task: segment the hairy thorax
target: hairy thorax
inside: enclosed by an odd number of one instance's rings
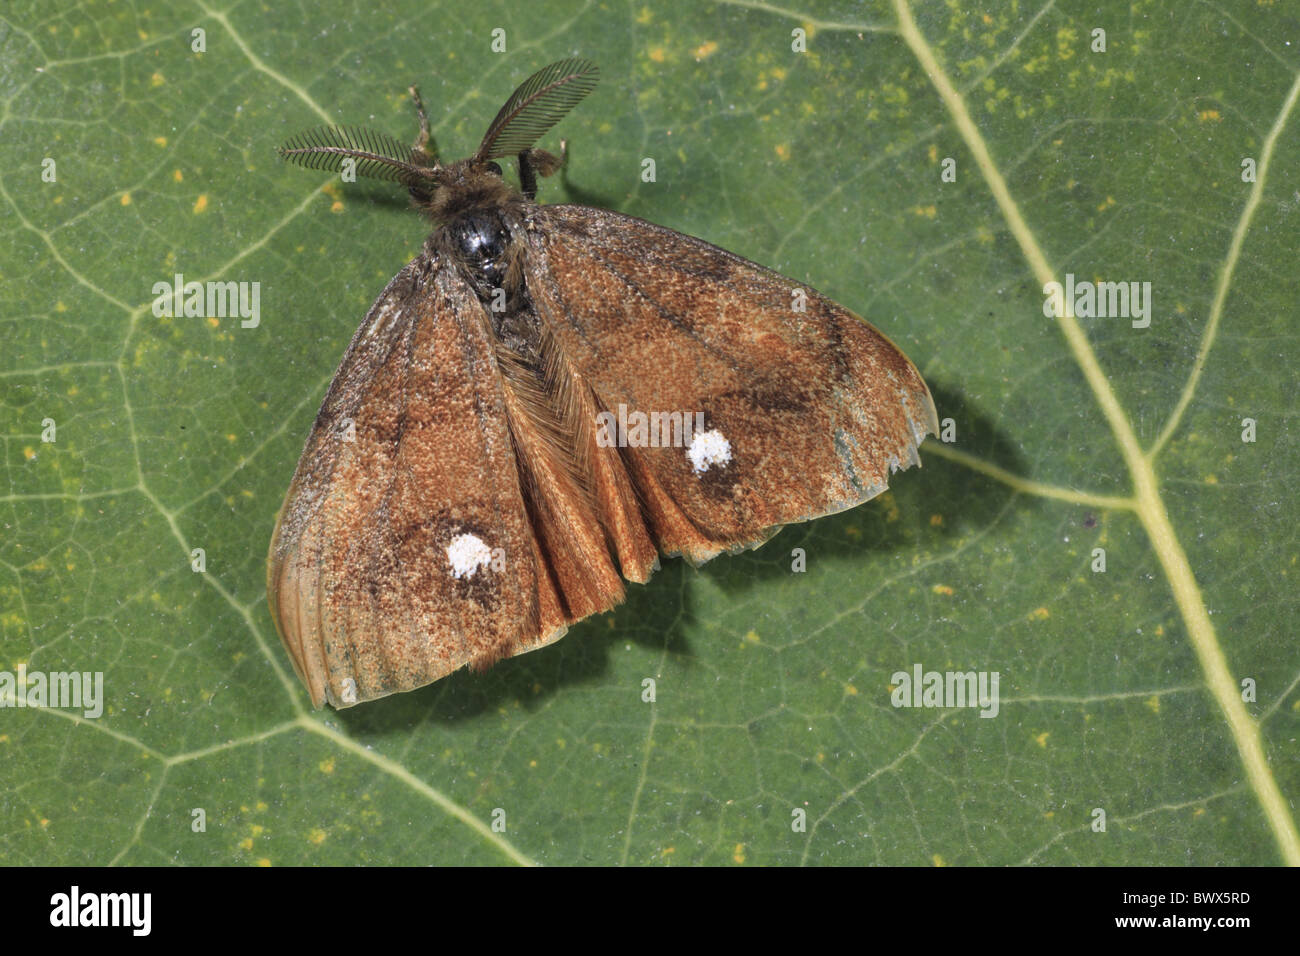
[[[528,367],[538,369],[542,359],[541,326],[528,294],[522,263],[524,252],[520,235],[530,201],[503,181],[497,173],[465,164],[432,196],[425,209],[437,227],[426,242],[427,251],[453,264],[483,305],[499,346]]]

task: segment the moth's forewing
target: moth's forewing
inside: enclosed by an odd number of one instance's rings
[[[315,706],[327,700],[337,708],[427,684],[467,663],[481,664],[546,643],[562,635],[564,618],[550,582],[539,579],[537,545],[526,517],[493,346],[480,303],[454,271],[422,255],[401,271],[375,303],[353,339],[322,406],[286,498],[271,545],[267,586],[274,618]]]
[[[533,209],[526,264],[529,293],[557,342],[606,410],[703,412],[706,429],[719,431],[730,445],[730,462],[700,472],[680,447],[626,447],[619,450],[640,496],[654,539],[664,554],[681,554],[698,563],[721,552],[762,543],[778,526],[849,508],[884,491],[891,472],[920,462],[916,449],[927,433],[937,433],[937,418],[929,391],[915,367],[888,339],[858,317],[810,289],[705,242],[617,212],[572,205],[552,205]]]

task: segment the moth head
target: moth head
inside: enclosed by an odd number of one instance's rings
[[[411,191],[416,204],[434,223],[442,223],[470,209],[488,206],[497,206],[509,201],[515,190],[504,180],[501,166],[493,161],[481,161],[472,157],[440,167],[432,185],[423,193],[415,189]]]
[[[503,183],[503,169],[496,161],[481,161],[474,156],[438,168],[438,175],[435,181],[436,187],[457,190],[471,190],[477,187],[490,187]]]

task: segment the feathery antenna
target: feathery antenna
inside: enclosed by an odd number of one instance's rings
[[[376,179],[397,182],[412,188],[427,188],[434,178],[435,167],[420,166],[411,148],[403,146],[391,136],[362,127],[335,126],[312,129],[296,135],[279,147],[278,152],[286,160],[307,168],[339,172],[348,158],[354,159],[356,175]]]
[[[599,71],[592,62],[579,58],[572,58],[553,63],[532,75],[520,85],[503,106],[490,125],[474,158],[479,161],[516,155],[529,148],[595,87]]]

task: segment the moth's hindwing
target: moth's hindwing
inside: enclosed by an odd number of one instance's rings
[[[761,544],[780,526],[852,507],[884,491],[892,471],[919,463],[918,446],[927,433],[937,434],[936,414],[928,388],[911,361],[885,337],[862,319],[811,289],[710,244],[636,218],[585,206],[553,205],[533,209],[526,266],[530,296],[560,347],[607,412],[702,415],[705,439],[695,435],[696,448],[627,446],[618,449],[641,500],[652,535],[660,550],[700,563],[724,551]]]
[[[317,707],[326,699],[337,708],[425,685],[468,663],[483,665],[554,640],[563,633],[565,619],[549,581],[538,578],[539,552],[525,510],[492,342],[480,302],[453,269],[422,255],[400,272],[379,297],[355,335],[323,403],[281,511],[269,553],[268,590],[273,615],[286,646]]]

